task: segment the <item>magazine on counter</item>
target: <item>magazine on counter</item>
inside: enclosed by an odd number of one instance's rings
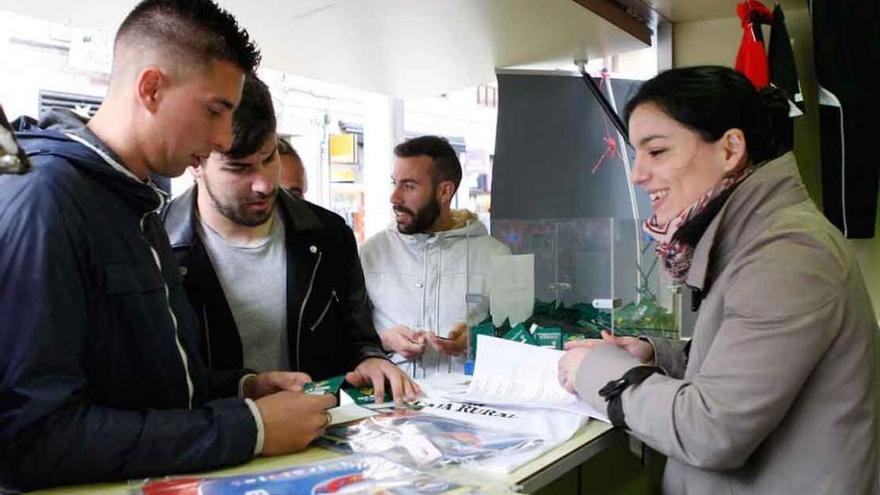
[[[215,478],[177,478],[150,481],[141,488],[142,495],[300,495],[336,494],[379,495],[421,495],[426,494],[449,495],[473,495],[487,493],[478,487],[443,480],[437,477],[402,465],[381,457],[356,455],[343,458],[263,473]]]
[[[539,449],[543,446],[544,440],[534,435],[494,429],[423,412],[403,409],[372,417],[350,424],[333,426],[327,429],[319,445],[345,452],[379,454],[400,462],[421,467],[460,464],[479,466],[492,466],[495,461]]]

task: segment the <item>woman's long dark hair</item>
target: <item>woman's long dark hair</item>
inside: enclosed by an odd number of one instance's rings
[[[787,151],[778,132],[788,121],[788,102],[783,92],[771,85],[758,91],[744,75],[730,68],[719,66],[695,66],[666,71],[645,82],[626,106],[627,121],[635,108],[646,103],[654,103],[673,119],[702,136],[707,142],[716,142],[727,130],[737,128],[744,133],[750,163],[758,164],[777,157]]]

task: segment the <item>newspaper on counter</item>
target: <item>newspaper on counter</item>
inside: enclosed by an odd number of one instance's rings
[[[327,429],[319,444],[328,448],[348,452],[380,455],[399,462],[425,468],[436,468],[451,465],[461,465],[497,473],[508,473],[522,462],[512,464],[510,460],[525,456],[532,458],[544,450],[544,440],[530,433],[506,431],[410,409],[402,409],[369,418],[347,425],[335,425]]]

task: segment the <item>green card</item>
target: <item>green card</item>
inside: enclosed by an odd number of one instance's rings
[[[316,382],[312,382],[306,383],[303,387],[305,393],[312,395],[323,395],[327,394],[332,395],[336,395],[344,380],[344,376],[339,376]]]
[[[347,385],[343,387],[343,391],[350,396],[356,405],[363,406],[367,406],[375,404],[375,394],[372,386],[355,387],[347,384]],[[383,406],[387,405],[394,406],[393,395],[390,385],[386,384],[384,396]]]

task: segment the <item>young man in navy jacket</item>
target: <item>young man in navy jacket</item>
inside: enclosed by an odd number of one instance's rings
[[[159,216],[166,198],[147,178],[153,173],[176,177],[189,165],[197,165],[213,151],[230,147],[232,114],[239,102],[244,76],[258,64],[260,55],[233,17],[208,0],[144,0],[128,15],[117,33],[109,88],[105,101],[87,126],[54,117],[54,126],[26,128],[18,137],[35,167],[29,174],[0,176],[0,440],[0,491],[30,489],[52,485],[138,478],[180,472],[200,471],[250,460],[256,454],[280,454],[304,448],[329,423],[326,409],[335,405],[332,397],[307,396],[300,391],[306,374],[271,372],[255,375],[244,370],[210,371],[200,360],[198,325],[182,287],[181,276]]]

